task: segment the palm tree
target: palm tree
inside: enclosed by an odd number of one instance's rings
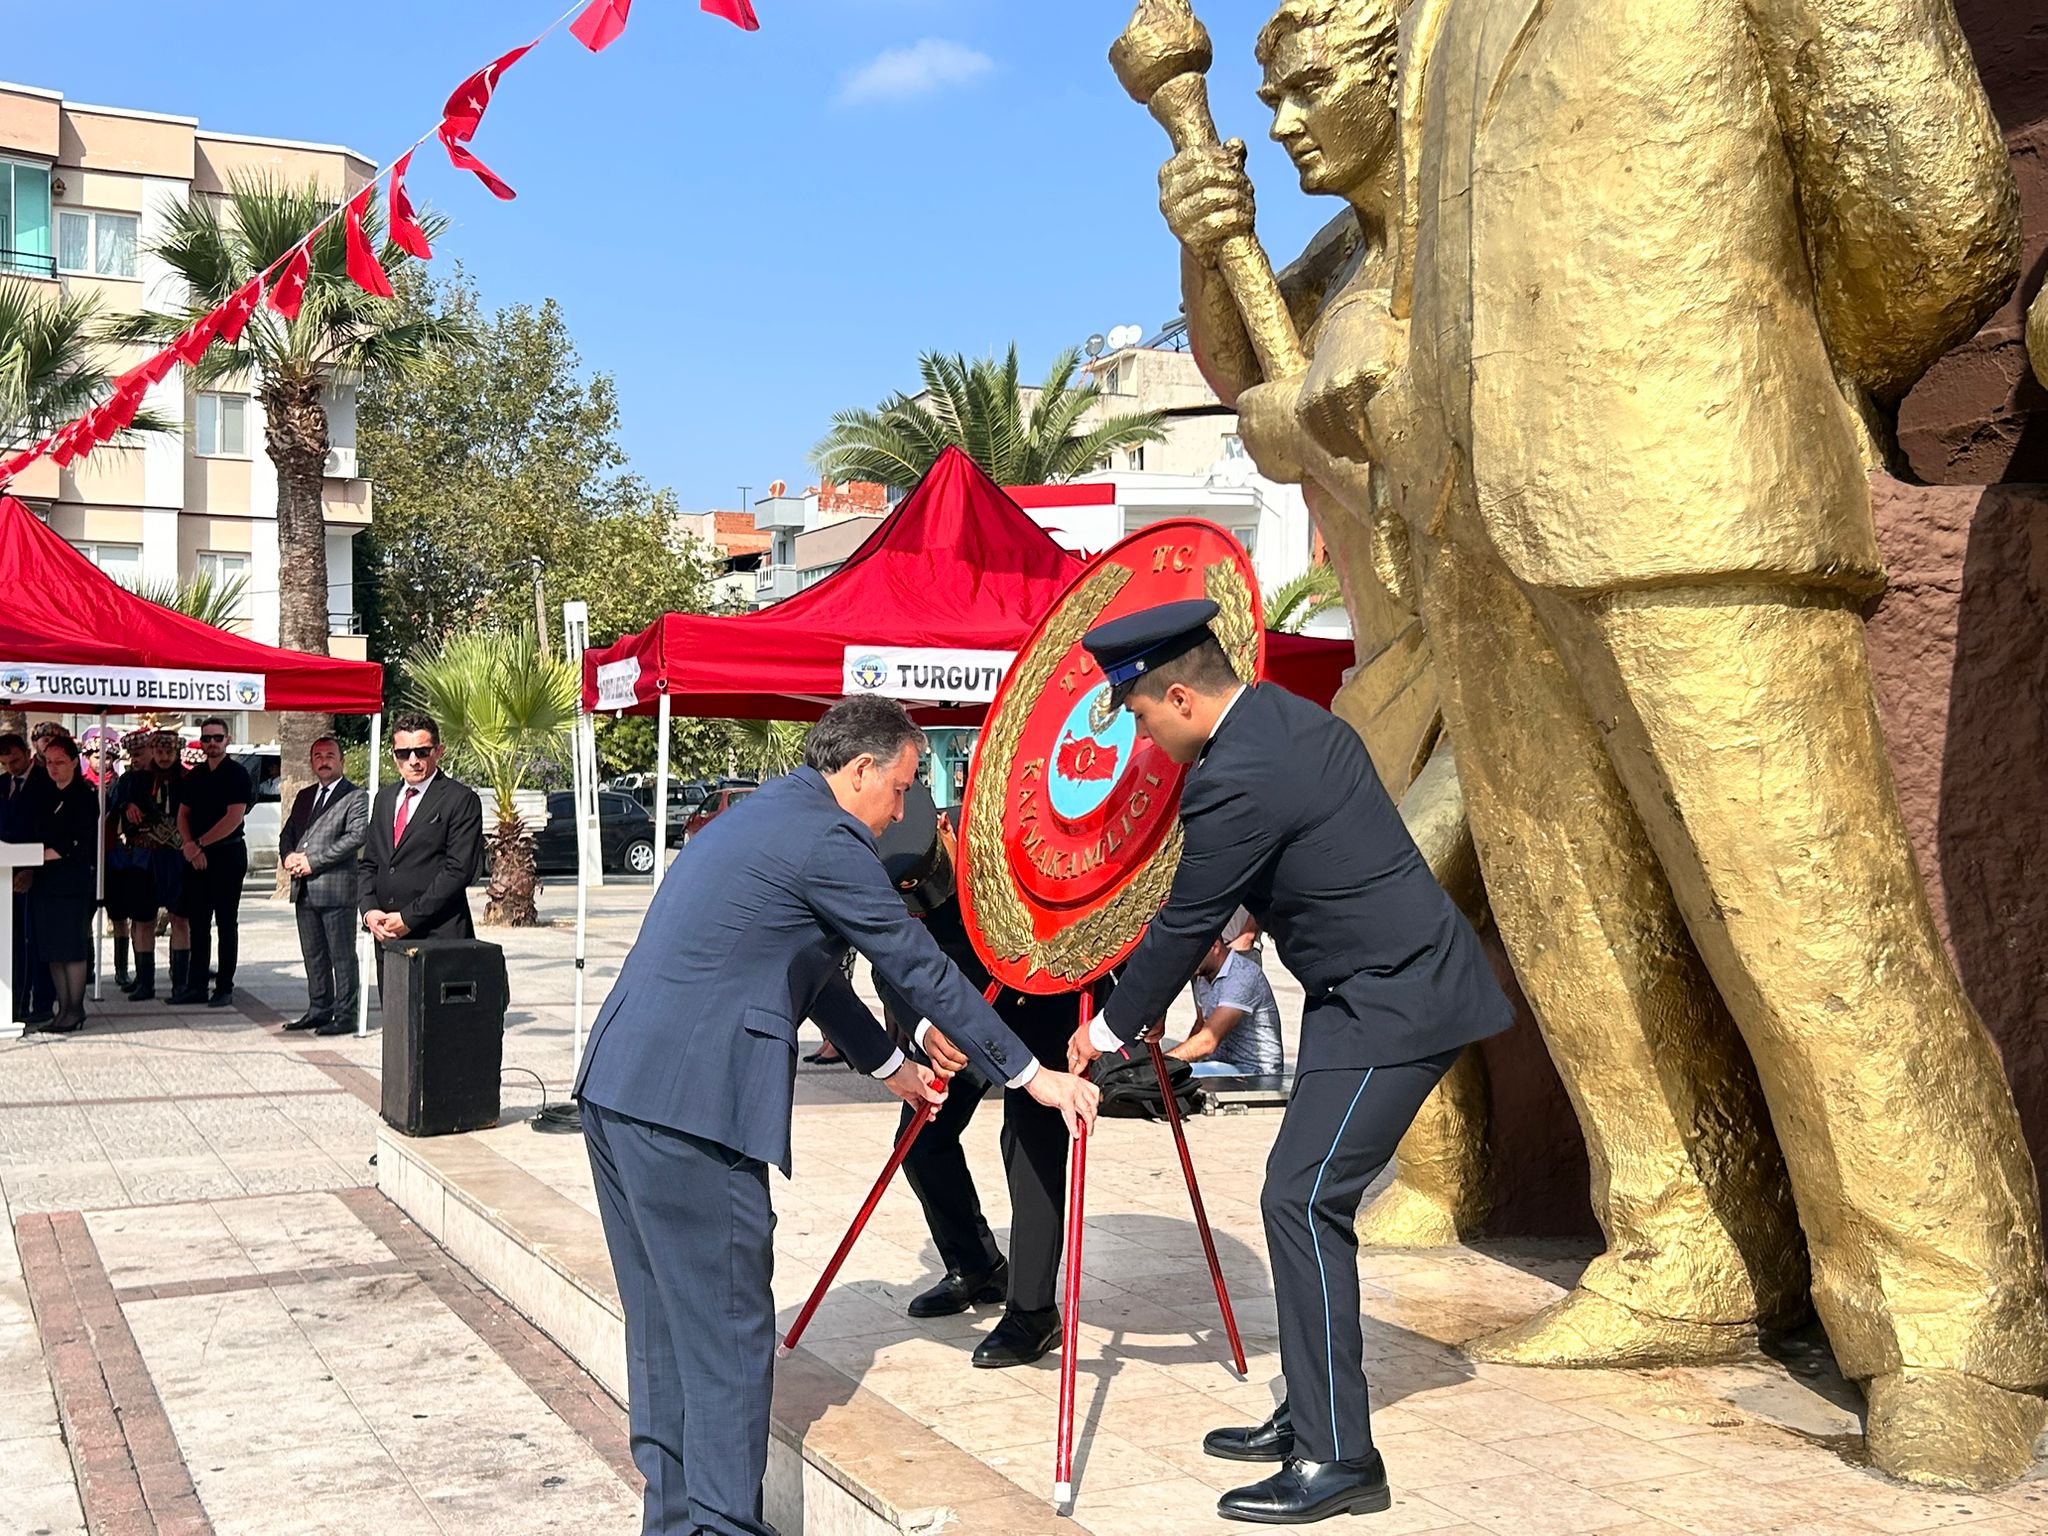
[[[542,651],[531,627],[511,631],[475,630],[453,635],[441,643],[416,650],[406,657],[407,702],[434,716],[461,771],[473,773],[496,795],[497,824],[489,839],[491,868],[484,922],[508,926],[534,926],[538,921],[534,898],[536,871],[532,839],[515,802],[519,790],[536,769],[559,760],[580,705],[580,677],[568,663]]]
[[[802,761],[804,741],[809,728],[801,723],[763,720],[738,720],[733,722],[734,756],[739,770],[758,779],[774,777],[791,771]]]
[[[247,575],[219,577],[212,571],[200,570],[189,578],[137,582],[130,589],[144,600],[185,615],[216,628],[227,629],[240,621],[248,584]]]
[[[328,653],[328,575],[322,491],[329,441],[324,389],[357,385],[372,376],[409,377],[426,367],[437,352],[469,345],[468,327],[365,292],[347,274],[343,230],[337,220],[312,244],[310,270],[298,316],[290,321],[261,305],[233,348],[217,340],[192,371],[196,388],[251,380],[264,413],[265,449],[277,472],[281,644],[318,655]],[[225,198],[198,197],[169,210],[166,233],[150,247],[186,284],[190,301],[185,312],[133,314],[118,320],[111,333],[125,340],[166,342],[228,299],[252,274],[270,269],[333,211],[334,201],[315,181],[296,186],[268,176],[237,176]],[[311,742],[329,728],[328,716],[292,713],[279,716],[286,803],[304,781]],[[379,259],[389,273],[411,260],[396,245],[382,241]],[[364,222],[366,234],[376,243],[382,224],[374,204]],[[438,237],[446,221],[432,215],[422,220],[430,239]]]
[[[831,430],[812,452],[821,474],[834,481],[865,480],[900,490],[916,485],[948,445],[963,449],[1000,485],[1021,485],[1060,482],[1096,468],[1115,450],[1163,440],[1160,413],[1136,413],[1105,417],[1086,427],[1081,418],[1103,398],[1098,384],[1073,385],[1081,354],[1071,348],[1057,356],[1044,382],[1031,390],[1021,384],[1015,344],[1002,363],[925,352],[918,363],[925,389],[917,396],[895,395],[875,410],[857,409],[836,412]]]
[[[0,449],[38,441],[106,399],[112,390],[112,378],[99,344],[103,337],[96,294],[55,295],[43,284],[15,278],[0,280]],[[151,412],[140,412],[125,436],[173,430],[173,424]]]
[[[1317,563],[1263,595],[1264,622],[1269,630],[1298,634],[1308,622],[1328,608],[1342,606],[1343,598],[1336,568],[1328,563]]]

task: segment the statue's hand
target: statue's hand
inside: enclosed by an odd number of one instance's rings
[[[1238,432],[1253,462],[1268,479],[1283,483],[1300,483],[1304,476],[1299,453],[1301,427],[1297,415],[1303,380],[1298,377],[1250,386],[1240,392],[1234,405],[1238,415]]]
[[[1329,311],[1299,398],[1299,421],[1319,446],[1336,457],[1371,462],[1378,457],[1368,410],[1401,361],[1405,328],[1392,317],[1384,290],[1374,290]]]
[[[1244,170],[1246,151],[1241,140],[1224,143],[1192,146],[1175,154],[1160,170],[1161,210],[1173,234],[1205,264],[1213,266],[1221,246],[1234,236],[1252,234],[1255,224],[1255,200],[1252,185]]]

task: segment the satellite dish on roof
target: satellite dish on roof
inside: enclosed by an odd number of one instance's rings
[[[1134,324],[1119,326],[1111,330],[1108,337],[1108,345],[1115,350],[1120,350],[1137,345],[1143,338],[1143,328]]]
[[[767,489],[770,498],[779,498],[785,495],[787,490],[786,482],[778,479],[771,482]]]
[[[1100,333],[1090,334],[1084,348],[1086,356],[1092,360],[1100,356],[1103,352],[1107,344],[1106,338]]]

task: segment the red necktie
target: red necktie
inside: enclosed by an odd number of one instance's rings
[[[418,792],[409,786],[403,793],[394,823],[394,848],[401,841],[409,819],[410,808]]]

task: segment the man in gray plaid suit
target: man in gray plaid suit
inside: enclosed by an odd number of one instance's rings
[[[316,782],[300,791],[280,832],[280,860],[290,880],[309,988],[307,1013],[285,1028],[336,1036],[354,1031],[360,982],[356,937],[360,924],[357,907],[357,864],[368,821],[368,796],[344,775],[342,749],[333,737],[321,737],[311,748],[311,768]]]

